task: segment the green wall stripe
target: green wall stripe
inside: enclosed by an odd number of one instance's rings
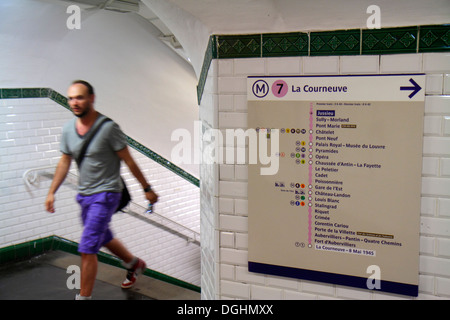
[[[52,100],[70,111],[67,98],[51,88],[4,88],[0,90],[0,99],[11,99],[34,98],[48,98]],[[163,157],[155,152],[144,146],[135,140],[127,136],[128,145],[146,156],[184,179],[198,187],[200,186],[200,181],[195,177]]]
[[[197,86],[197,94],[198,104],[200,104],[201,98],[202,97],[208,71],[212,60],[217,58],[217,50],[216,37],[212,35],[209,39],[204,59],[200,76],[199,82]]]
[[[130,147],[131,147],[145,155],[159,164],[164,167],[168,169],[184,179],[190,182],[199,188],[201,182],[196,178],[187,172],[177,166],[158,154],[139,143],[133,139],[127,136],[127,141]]]

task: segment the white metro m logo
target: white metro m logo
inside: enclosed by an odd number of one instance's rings
[[[259,98],[263,98],[264,97],[268,94],[269,90],[269,86],[266,81],[262,80],[258,80],[253,84],[252,89],[252,91],[255,96]]]

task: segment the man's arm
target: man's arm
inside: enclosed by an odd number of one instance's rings
[[[51,185],[45,202],[46,209],[48,212],[55,213],[54,204],[54,196],[56,192],[65,179],[69,170],[71,165],[72,157],[66,154],[62,154],[60,160],[57,165],[53,180]]]
[[[117,154],[120,158],[120,159],[124,161],[130,170],[131,172],[140,183],[141,184],[143,189],[145,189],[150,186],[142,173],[140,169],[132,157],[129,151],[127,146],[121,150],[117,152]],[[145,192],[146,197],[152,204],[156,202],[157,202],[158,198],[157,194],[152,191],[152,190],[148,190],[150,191]]]

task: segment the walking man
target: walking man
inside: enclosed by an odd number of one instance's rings
[[[158,197],[152,190],[146,179],[130,154],[127,146],[126,137],[117,124],[111,120],[104,123],[92,140],[85,154],[83,164],[79,169],[79,183],[77,199],[81,207],[81,216],[84,227],[78,250],[81,254],[81,287],[76,299],[82,300],[91,298],[97,272],[97,254],[103,245],[122,260],[122,264],[127,270],[126,278],[122,284],[122,288],[130,288],[134,285],[137,275],[147,268],[145,262],[131,254],[123,244],[114,236],[109,228],[111,217],[118,207],[123,186],[120,176],[120,161],[124,161],[134,176],[141,184],[146,197],[152,204],[156,202]],[[87,82],[82,80],[77,80],[72,83],[68,90],[68,99],[70,107],[76,117],[67,123],[63,128],[62,137],[60,147],[62,154],[58,164],[45,202],[46,210],[51,213],[55,212],[54,202],[56,192],[65,179],[71,165],[72,159],[76,159],[80,152],[83,139],[92,128],[105,116],[95,110],[94,106],[95,96],[93,87]]]

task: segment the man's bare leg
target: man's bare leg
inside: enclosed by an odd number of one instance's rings
[[[96,254],[89,254],[81,253],[81,280],[80,297],[90,297],[92,294],[95,282],[97,272],[98,268],[98,260]],[[125,264],[129,264],[134,261],[134,257],[125,247],[118,239],[114,239],[104,246],[107,248],[115,255],[124,261]]]
[[[125,264],[129,264],[133,261],[134,257],[122,243],[119,239],[114,238],[109,242],[105,245],[105,247],[122,260]]]
[[[89,254],[81,253],[81,285],[80,296],[85,297],[91,297],[94,286],[97,272],[98,265],[97,254]]]

